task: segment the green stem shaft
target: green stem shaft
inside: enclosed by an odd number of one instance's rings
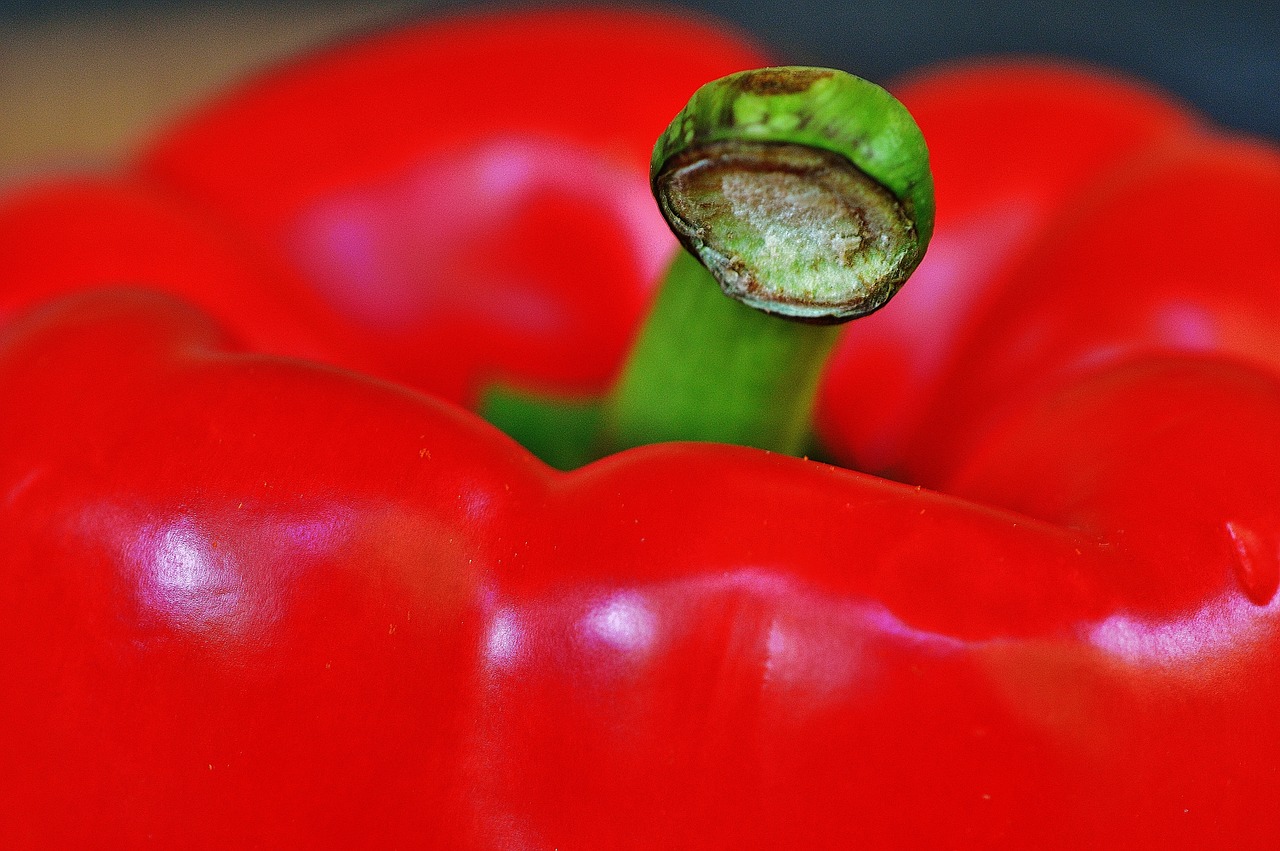
[[[808,446],[811,414],[823,365],[838,336],[839,326],[784,322],[725,297],[711,274],[691,255],[682,251],[673,263],[622,376],[605,403],[597,449],[599,454],[653,442],[681,440],[725,442],[799,455]],[[697,328],[697,340],[688,339],[689,329]]]
[[[663,441],[697,441],[733,443],[801,456],[811,446],[810,421],[823,364],[837,340],[840,326],[803,324],[779,320],[725,297],[713,277],[691,254],[681,251],[672,264],[618,382],[606,397],[599,399],[559,399],[498,387],[490,388],[482,404],[482,415],[554,467],[570,470],[622,449]],[[697,340],[689,339],[690,328],[697,328]]]

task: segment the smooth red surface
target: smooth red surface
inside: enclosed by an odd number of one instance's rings
[[[95,286],[139,283],[180,293],[212,311],[256,348],[314,358],[400,381],[455,401],[470,401],[493,380],[585,393],[606,385],[677,245],[648,192],[648,165],[652,142],[702,82],[770,62],[763,50],[719,26],[675,14],[599,9],[467,15],[417,25],[332,47],[251,80],[156,136],[123,178],[61,177],[21,188],[0,199],[0,317],[58,293]],[[67,234],[55,252],[46,234]],[[258,277],[256,287],[241,286],[249,270]]]
[[[0,331],[0,765],[0,847],[365,848],[1273,848],[1280,749],[1277,588],[1280,583],[1280,248],[1280,153],[1216,134],[1148,91],[1083,70],[1020,61],[939,70],[898,87],[931,142],[939,193],[938,233],[924,267],[893,305],[852,328],[824,387],[821,428],[834,452],[931,488],[734,447],[667,445],[628,451],[571,474],[554,473],[468,413],[382,379],[274,356],[305,354],[466,399],[491,374],[572,389],[605,380],[625,342],[645,276],[571,276],[564,242],[524,239],[525,228],[579,220],[615,237],[583,249],[604,264],[649,244],[598,211],[631,202],[631,188],[588,180],[583,197],[548,190],[555,216],[490,222],[458,242],[400,228],[407,198],[414,222],[450,222],[499,150],[542,175],[612,143],[596,136],[503,148],[523,108],[439,130],[453,147],[436,156],[434,124],[405,103],[436,104],[395,69],[424,67],[423,45],[486,57],[505,87],[567,61],[555,50],[504,65],[515,42],[598,37],[590,63],[611,61],[598,40],[611,20],[621,52],[679,49],[686,30],[669,18],[591,12],[465,20],[339,49],[254,82],[161,141],[130,179],[34,189],[0,205],[0,291],[6,311],[48,294],[126,278],[181,295],[218,318],[156,293],[112,291],[50,304]],[[507,227],[531,271],[463,321],[437,302],[405,303],[403,286],[442,257],[451,282],[493,278],[492,236]],[[650,102],[640,96],[542,101],[539,132],[588,127],[588,108],[620,123],[636,169]],[[331,300],[337,274],[307,264],[350,246],[375,247],[364,308]],[[540,319],[589,304],[608,317],[609,346]],[[389,305],[391,318],[446,316],[438,336],[369,323],[369,310]],[[638,58],[617,91],[657,91],[667,84]],[[969,307],[933,310],[908,299],[918,291],[952,305],[963,288]],[[487,317],[515,291],[515,303],[560,306]],[[748,56],[723,40],[725,65]],[[468,344],[454,360],[436,345]]]
[[[829,446],[841,456],[856,458],[861,468],[905,475],[913,452],[906,442],[927,418],[966,337],[1006,286],[1024,298],[1030,279],[1022,274],[1009,281],[1010,272],[1088,196],[1123,175],[1134,162],[1196,130],[1192,117],[1162,96],[1130,82],[1072,66],[1040,61],[990,61],[933,69],[891,87],[918,121],[929,145],[938,203],[936,232],[923,263],[889,308],[851,326],[829,369],[819,409],[820,428]]]
[[[1073,532],[961,499],[811,463],[732,447],[669,445],[625,453],[573,474],[554,474],[483,423],[439,402],[349,374],[265,357],[227,354],[208,320],[160,296],[112,292],[61,303],[9,328],[0,351],[6,580],[0,593],[6,798],[0,825],[7,847],[171,845],[186,847],[843,847],[856,839],[878,846],[1077,847],[1104,839],[1129,847],[1205,847],[1229,833],[1233,847],[1266,847],[1280,730],[1271,718],[1280,690],[1274,664],[1280,389],[1275,377],[1215,359],[1144,362],[1098,375],[1046,399],[972,464],[962,490],[1023,501],[1028,511],[1081,527]]]
[[[649,193],[648,168],[653,141],[698,86],[721,75],[769,63],[764,51],[713,25],[669,14],[603,10],[477,15],[421,25],[323,53],[257,79],[162,135],[140,159],[138,172],[231,223],[261,251],[306,274],[307,288],[291,293],[290,301],[340,319],[349,347],[362,353],[365,369],[459,401],[473,398],[477,385],[503,378],[582,392],[605,385],[676,246]]]
[[[357,363],[357,353],[341,348],[341,336],[303,305],[282,296],[283,282],[295,274],[286,267],[274,266],[264,257],[255,253],[235,231],[195,211],[163,190],[118,177],[56,177],[15,189],[0,198],[0,239],[4,260],[0,267],[0,319],[6,321],[47,299],[101,286],[148,286],[179,295],[220,318],[249,346],[279,353]]]

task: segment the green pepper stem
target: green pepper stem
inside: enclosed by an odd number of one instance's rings
[[[599,399],[553,398],[494,386],[485,394],[481,414],[548,463],[560,469],[574,469],[596,459],[633,446],[679,440],[731,443],[800,456],[809,448],[811,416],[823,365],[838,337],[838,325],[789,323],[724,297],[711,274],[693,256],[682,250],[672,263],[630,356],[611,392]],[[696,328],[696,341],[688,339],[689,328]]]
[[[682,251],[673,263],[626,367],[604,406],[597,449],[601,454],[647,443],[677,440],[724,442],[798,455],[803,452],[809,439],[811,414],[822,368],[838,336],[837,326],[783,322],[723,296],[709,272],[691,255]]]
[[[488,393],[483,413],[553,465],[568,469],[618,450],[649,443],[678,440],[726,442],[802,455],[811,446],[810,421],[822,370],[839,334],[833,325],[882,308],[920,262],[933,227],[932,181],[923,137],[905,108],[880,87],[842,72],[811,68],[773,68],[731,75],[700,88],[655,145],[650,178],[659,207],[687,252],[675,259],[619,380],[604,399],[558,402],[499,389]]]
[[[726,294],[763,311],[809,321],[847,321],[879,309],[895,294],[921,260],[933,228],[933,185],[924,138],[907,109],[880,86],[836,70],[786,66],[734,74],[700,87],[658,140],[651,163],[651,185],[662,212],[683,245],[709,268]]]

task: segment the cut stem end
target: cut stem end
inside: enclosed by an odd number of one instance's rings
[[[727,295],[763,312],[811,322],[841,322],[868,314],[884,305],[902,285],[917,263],[915,225],[894,195],[843,157],[828,151],[794,144],[735,140],[715,142],[687,149],[672,157],[654,177],[653,184],[658,203],[681,242],[709,269]]]

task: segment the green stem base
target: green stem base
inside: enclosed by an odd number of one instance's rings
[[[738,444],[799,456],[811,446],[810,420],[823,365],[839,335],[839,327],[781,321],[725,297],[709,272],[692,256],[682,251],[669,271],[639,339],[614,389],[601,400],[557,400],[502,388],[492,388],[483,401],[482,415],[553,466],[568,470],[628,447],[668,441],[700,441]]]

